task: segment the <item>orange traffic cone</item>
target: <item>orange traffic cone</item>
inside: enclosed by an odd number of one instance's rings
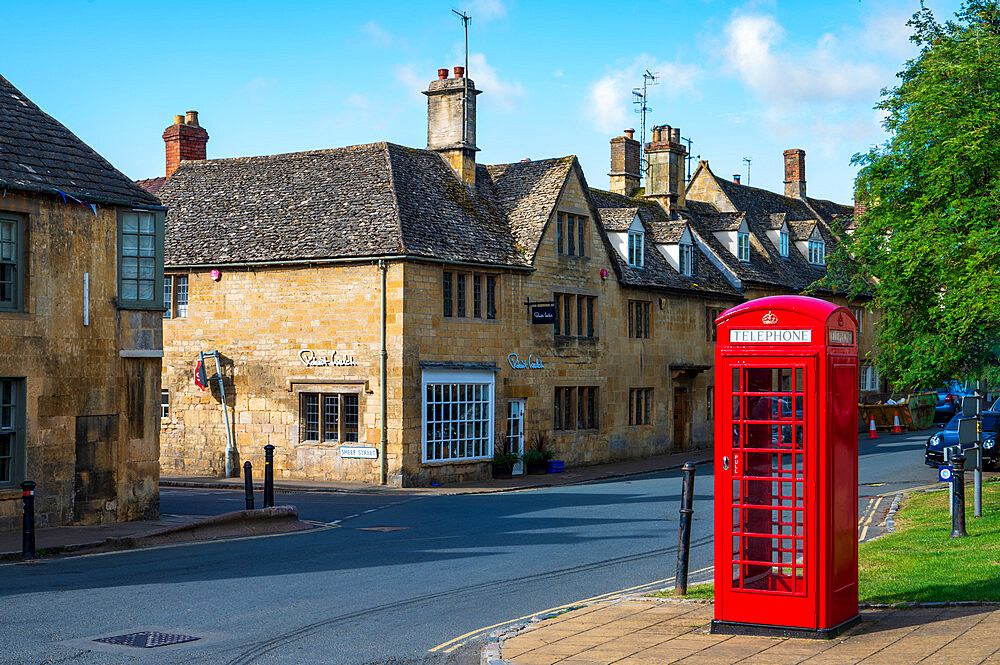
[[[893,434],[903,434],[898,413],[896,413],[894,419]]]
[[[877,432],[875,423],[874,416],[872,415],[870,420],[869,439],[878,439]]]

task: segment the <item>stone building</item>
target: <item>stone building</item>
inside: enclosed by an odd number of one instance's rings
[[[708,167],[689,185],[683,179],[684,152],[677,129],[657,128],[647,149],[651,175],[640,189],[639,143],[629,136],[612,139],[611,192],[590,188],[574,156],[488,166],[476,163],[475,107],[479,92],[458,67],[453,78],[444,69],[428,88],[428,144],[425,150],[384,143],[270,156],[206,160],[202,133],[182,129],[198,120],[192,111],[165,132],[168,178],[145,181],[170,208],[166,222],[165,349],[161,463],[165,474],[222,474],[228,438],[235,440],[235,470],[247,458],[260,469],[264,444],[274,445],[278,477],[332,479],[411,486],[490,477],[494,451],[529,447],[540,440],[569,465],[592,464],[712,445],[714,320],[724,310],[759,293],[800,291],[823,272],[794,257],[778,259],[754,210],[738,210],[757,190],[724,206],[726,185],[716,183],[716,202],[709,201]],[[202,352],[218,351],[221,372],[203,392],[191,379]],[[825,234],[828,219],[802,211],[788,223],[819,219]],[[760,237],[745,239],[744,220]],[[176,150],[195,159],[170,162]],[[750,241],[748,258],[737,251]]]
[[[158,514],[159,397],[162,349],[162,227],[165,210],[156,198],[132,182],[0,76],[0,394],[0,530],[20,528],[22,480],[36,481],[36,513],[39,526],[151,518]]]

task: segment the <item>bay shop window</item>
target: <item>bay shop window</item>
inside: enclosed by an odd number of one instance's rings
[[[493,370],[424,370],[422,374],[421,394],[422,432],[422,459],[425,463],[448,462],[459,462],[490,459],[493,455],[494,443],[494,397],[495,379]]]

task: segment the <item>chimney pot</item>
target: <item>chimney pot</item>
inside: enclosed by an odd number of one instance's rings
[[[444,80],[448,78],[448,72],[447,68],[439,68],[438,71],[439,80]]]
[[[173,124],[176,125],[184,124],[184,119],[185,119],[183,115],[174,115],[174,120]]]
[[[624,132],[625,136],[630,139],[634,139],[634,134],[635,130],[632,128],[628,128],[630,129],[625,129]]]
[[[733,174],[733,182],[737,184],[740,184],[741,180],[741,178],[740,174]]]
[[[456,79],[463,78],[464,76],[465,70],[463,66],[454,66],[454,74]]]
[[[681,139],[680,134],[680,128],[672,128],[670,134],[670,140],[675,143],[680,143]]]
[[[185,124],[194,126],[198,126],[198,112],[196,111],[190,110],[186,112],[186,117]]]

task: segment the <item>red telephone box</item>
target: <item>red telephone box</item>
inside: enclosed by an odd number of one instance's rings
[[[716,355],[715,490],[715,617],[711,632],[725,633],[829,637],[859,620],[857,577],[858,387],[857,322],[848,309],[812,297],[776,296],[758,299],[727,310],[719,317]]]

